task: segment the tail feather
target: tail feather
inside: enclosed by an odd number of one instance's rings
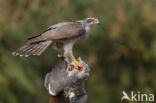
[[[46,47],[43,47],[39,50],[37,55],[41,55],[50,44],[51,42],[48,43],[44,46]]]
[[[22,49],[19,51],[17,52],[21,55],[19,56],[27,55],[26,52],[35,46],[33,45],[27,45],[27,47],[23,49]]]
[[[38,56],[42,54],[51,43],[53,41],[46,41],[48,42],[44,42],[42,45],[44,46],[41,46],[36,52],[35,51],[36,55],[38,55]]]
[[[36,51],[36,55],[39,55],[39,52],[45,48],[45,45],[43,45]]]
[[[34,44],[34,46],[30,51],[29,50],[27,54],[32,55],[30,54],[35,55],[34,52],[35,54],[35,52],[38,48],[39,46],[40,48],[41,44]]]
[[[38,54],[36,53],[44,47],[46,46],[42,43],[43,44],[41,44],[37,47],[38,48],[32,51],[31,50],[31,54],[36,55]]]
[[[17,50],[13,52],[13,55],[21,55],[22,57],[22,52],[26,50],[29,46],[27,44],[23,46]]]
[[[20,51],[23,50],[24,50],[29,47],[26,45],[25,45],[23,46],[14,52],[12,53],[15,55],[20,55]]]
[[[25,55],[31,55],[33,51],[34,51],[41,45],[39,44],[31,44],[31,47],[25,51],[24,52]]]
[[[34,55],[41,55],[45,50],[52,42],[53,41],[44,41],[44,42],[29,44],[31,43],[28,43],[20,48],[14,52],[13,51],[13,55],[28,56],[33,54]]]

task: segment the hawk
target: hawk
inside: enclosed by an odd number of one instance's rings
[[[99,21],[98,19],[93,17],[91,17],[81,20],[69,22],[62,22],[51,26],[46,30],[40,34],[36,36],[29,38],[28,37],[28,41],[25,45],[13,52],[14,55],[26,56],[26,57],[30,55],[38,55],[38,56],[42,54],[49,45],[53,42],[55,43],[55,47],[58,49],[63,49],[64,51],[64,52],[63,56],[66,57],[72,58],[73,62],[79,66],[81,66],[81,64],[77,61],[73,55],[72,50],[73,46],[75,43],[77,41],[87,37],[90,33],[92,29],[95,25],[99,23]]]

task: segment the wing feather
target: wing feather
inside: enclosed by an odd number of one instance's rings
[[[73,37],[78,37],[85,34],[86,31],[85,30],[84,26],[79,22],[66,22],[62,24],[63,25],[59,24],[54,26],[55,28],[56,29],[52,29],[51,32],[50,30],[48,34],[48,31],[46,35],[45,33],[44,35],[53,40],[66,39],[75,38]]]
[[[40,42],[40,41],[51,40],[61,40],[68,39],[76,37],[78,37],[85,34],[86,31],[85,30],[84,26],[79,22],[65,22],[57,24],[56,24],[50,27],[45,31],[41,34],[37,36],[32,37],[28,39],[29,41],[29,43]]]

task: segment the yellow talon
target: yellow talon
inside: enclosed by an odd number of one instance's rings
[[[73,62],[71,63],[75,63],[77,66],[82,67],[81,63],[80,62],[76,60],[74,56],[72,56]]]

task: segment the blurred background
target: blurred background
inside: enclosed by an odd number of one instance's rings
[[[89,64],[91,70],[89,79],[84,83],[88,94],[88,103],[120,103],[123,90],[130,94],[131,91],[139,91],[142,93],[151,93],[156,94],[156,0],[84,0],[0,0],[0,103],[48,103],[49,95],[44,87],[44,78],[46,73],[50,71],[52,66],[58,61],[57,54],[61,52],[54,51],[51,45],[40,57],[34,56],[26,58],[13,56],[12,52],[21,46],[26,43],[27,38],[39,34],[53,24],[60,22],[77,20],[86,18],[87,17],[98,17],[102,25],[95,27],[91,33],[90,37],[77,43],[74,48],[74,54],[77,58],[79,56]]]

